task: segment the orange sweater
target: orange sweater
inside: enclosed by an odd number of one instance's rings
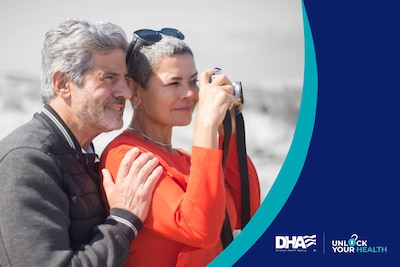
[[[232,135],[227,160],[225,181],[221,165],[222,157],[222,150],[209,149],[198,147],[193,147],[191,156],[183,150],[179,150],[180,155],[176,155],[163,150],[151,143],[139,138],[128,131],[124,131],[106,147],[101,157],[101,168],[107,168],[115,178],[120,163],[126,152],[134,146],[138,147],[142,152],[150,151],[157,156],[164,169],[164,173],[155,189],[148,217],[144,223],[144,227],[131,245],[131,253],[124,266],[205,266],[223,250],[219,239],[226,208],[228,209],[232,229],[240,229],[240,184],[236,143],[236,135]],[[250,159],[248,159],[250,193],[251,215],[256,211],[260,204],[260,191],[257,173]]]

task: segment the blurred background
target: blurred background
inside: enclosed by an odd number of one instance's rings
[[[73,0],[60,2],[47,0],[30,1],[26,0],[13,0],[0,3],[0,108],[0,140],[21,124],[29,121],[34,113],[41,110],[40,89],[40,57],[42,44],[46,31],[55,26],[63,19],[69,17],[82,17],[93,21],[106,20],[120,25],[126,32],[129,41],[132,37],[132,32],[140,28],[160,29],[164,27],[172,27],[181,30],[185,35],[185,40],[193,50],[198,71],[201,72],[209,68],[218,67],[233,81],[241,81],[243,86],[245,102],[243,113],[245,118],[247,153],[253,160],[260,178],[262,199],[266,196],[279,172],[289,149],[295,128],[301,99],[304,70],[304,48],[302,10],[302,0],[253,0],[232,2],[227,0],[213,1],[209,0],[195,1],[172,0],[168,1],[157,0],[149,1],[83,1]],[[193,128],[189,126],[174,129],[173,145],[190,151]],[[100,135],[94,140],[97,152],[101,153],[107,143],[121,131],[116,131]],[[126,127],[129,122],[132,112],[129,103],[124,116]]]

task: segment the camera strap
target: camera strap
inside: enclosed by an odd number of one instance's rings
[[[241,184],[241,212],[242,210],[241,219],[241,229],[243,229],[246,225],[250,219],[250,199],[249,182],[248,173],[247,156],[246,145],[245,130],[244,119],[241,112],[235,116],[236,120],[236,129],[237,141],[238,155],[239,165]]]
[[[247,157],[245,138],[245,133],[244,120],[241,112],[235,115],[236,128],[238,155],[239,165],[241,185],[241,228],[243,229],[245,225],[246,225],[250,218],[250,207],[249,184],[248,174]],[[226,160],[228,153],[229,143],[232,129],[231,114],[228,110],[223,122],[224,131],[223,150],[223,156],[222,163],[223,169],[225,172]],[[226,211],[226,216],[223,225],[221,233],[221,239],[222,245],[224,249],[233,241],[233,235],[227,210]]]

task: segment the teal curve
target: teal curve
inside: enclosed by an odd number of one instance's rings
[[[299,111],[298,119],[292,142],[285,160],[279,173],[274,183],[260,207],[255,214],[242,231],[228,247],[217,257],[206,266],[212,267],[233,266],[260,237],[267,229],[278,214],[289,197],[298,179],[303,167],[307,155],[313,132],[316,112],[318,89],[318,81],[317,68],[314,44],[311,30],[308,19],[304,3],[302,0],[302,9],[304,33],[304,44],[305,54],[304,77],[301,103]]]

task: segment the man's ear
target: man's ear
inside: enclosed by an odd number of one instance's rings
[[[69,83],[70,81],[67,75],[63,72],[59,71],[55,71],[52,75],[52,82],[55,93],[55,95],[59,96],[63,98],[69,98],[71,97],[71,93]]]

